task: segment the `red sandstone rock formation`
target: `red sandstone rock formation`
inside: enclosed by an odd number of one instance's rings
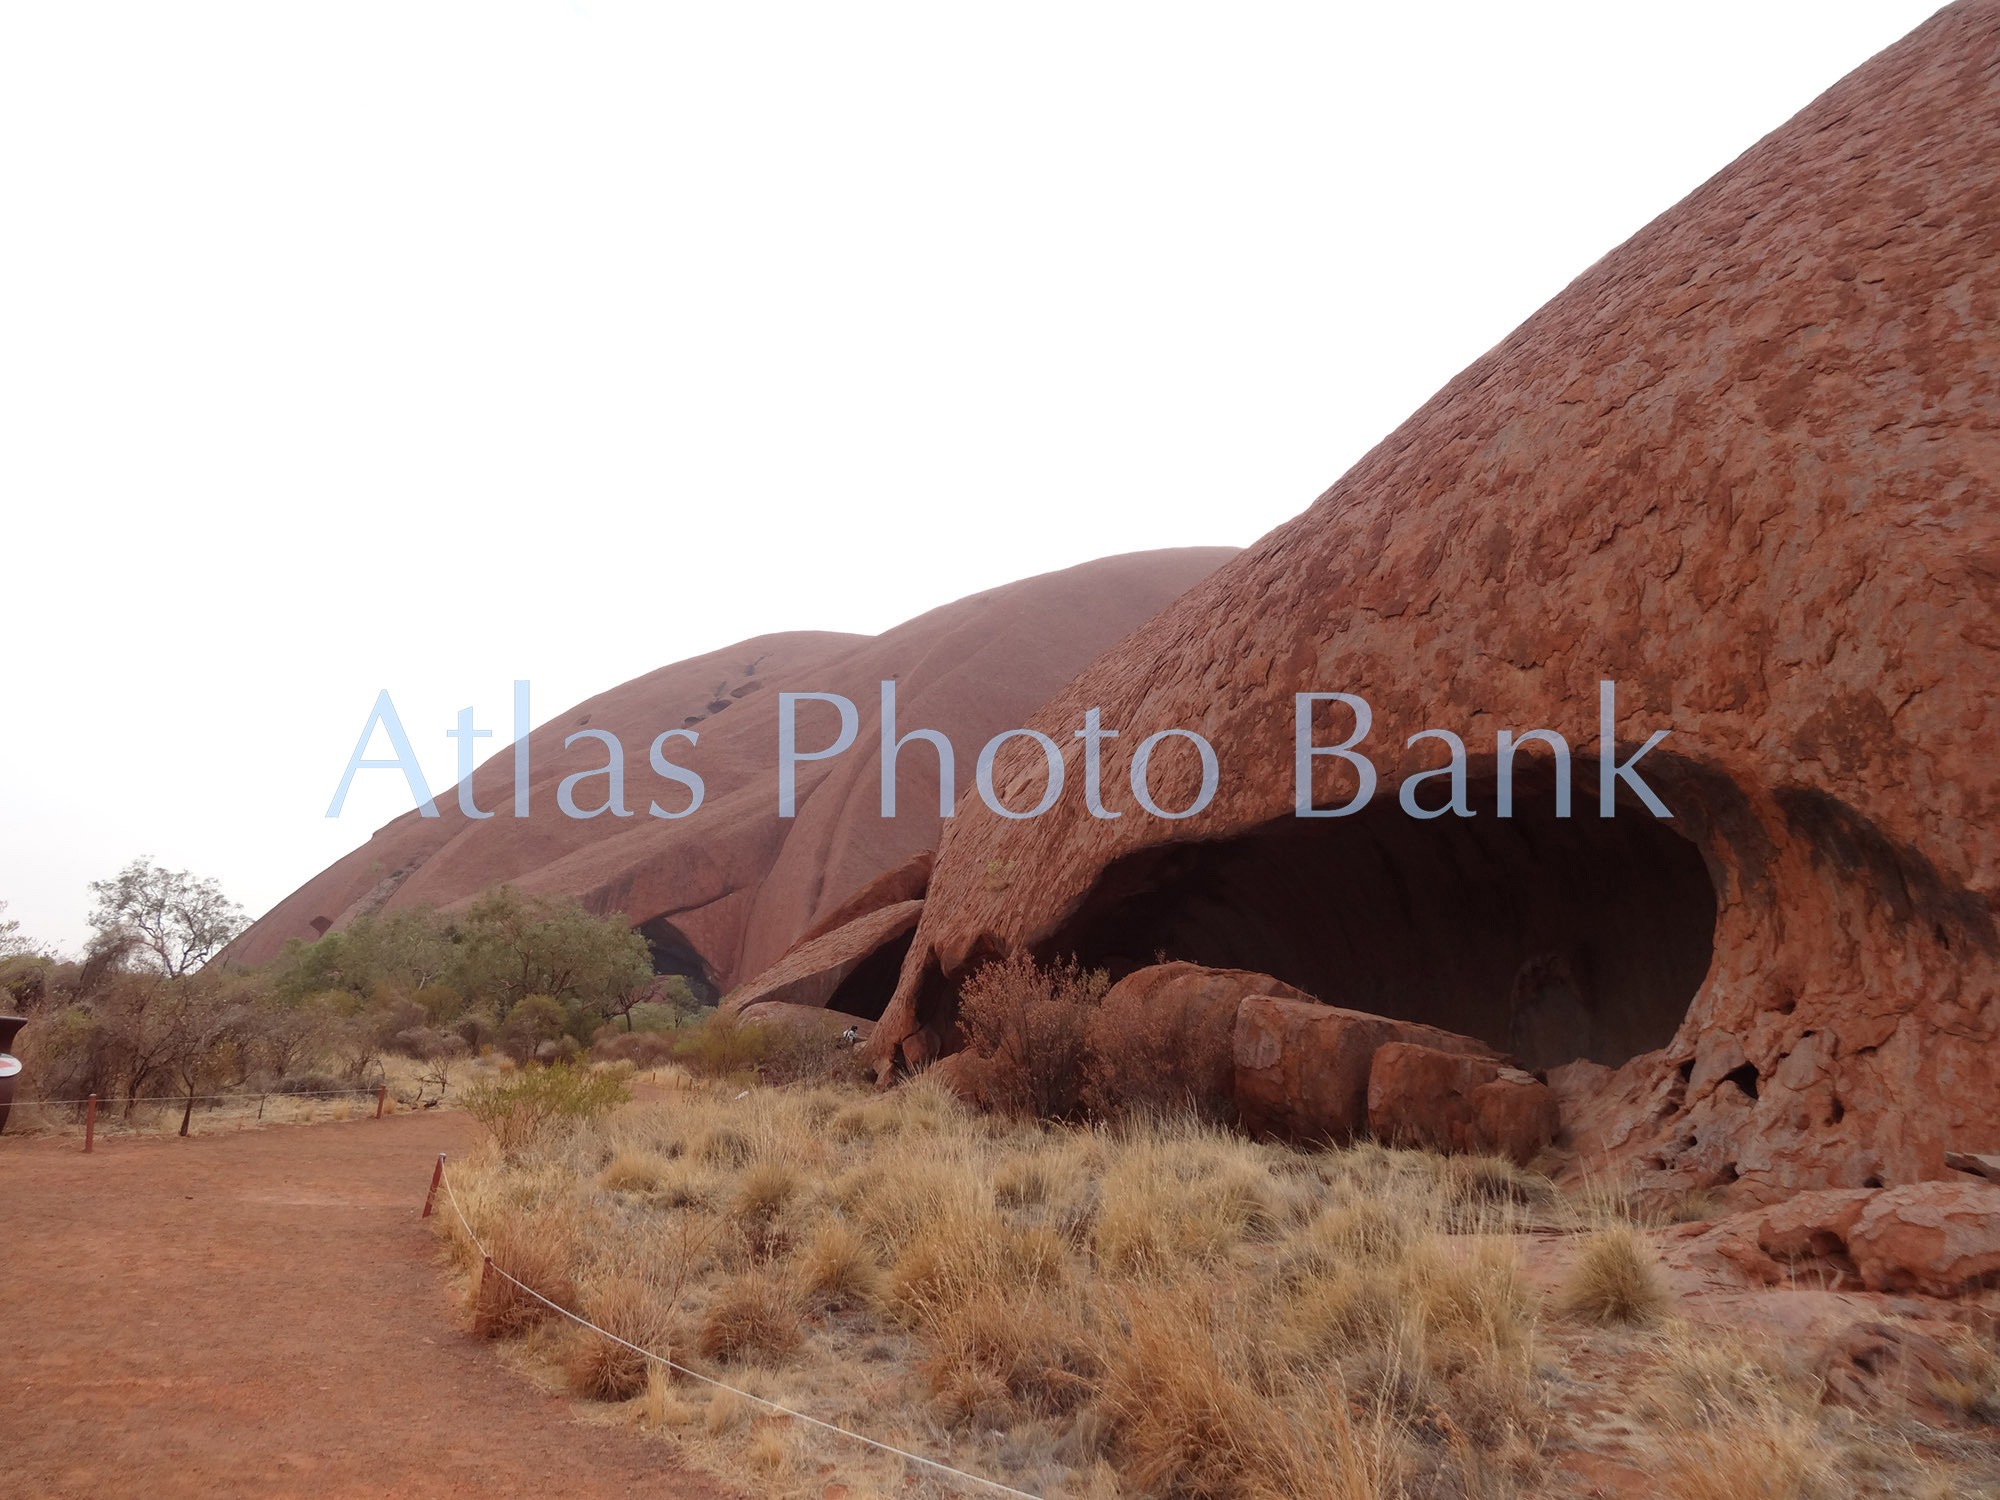
[[[868,912],[829,932],[797,945],[778,961],[732,992],[724,1002],[724,1008],[742,1010],[773,1002],[793,1006],[840,1007],[835,999],[843,984],[879,950],[914,931],[923,903],[914,899]],[[884,983],[884,994],[893,980]]]
[[[1369,1132],[1380,1141],[1441,1151],[1504,1156],[1525,1167],[1554,1140],[1559,1125],[1555,1103],[1546,1084],[1502,1060],[1402,1042],[1390,1042],[1375,1052],[1367,1080],[1367,1121]]]
[[[1266,999],[1246,999],[1237,1011],[1233,1043],[1235,1098],[1245,1127],[1254,1133],[1276,1135],[1300,1141],[1346,1142],[1368,1131],[1371,1111],[1370,1080],[1377,1053],[1391,1044],[1415,1044],[1440,1056],[1455,1053],[1490,1059],[1496,1055],[1479,1041],[1425,1026],[1325,1005],[1284,986],[1285,993]]]
[[[900,756],[897,818],[879,817],[879,681],[898,680],[898,730],[941,729],[955,745],[958,785],[969,786],[977,751],[991,735],[1016,726],[1081,667],[1233,554],[1229,549],[1184,549],[1122,555],[1006,585],[934,610],[876,637],[801,632],[760,637],[638,677],[554,716],[530,734],[533,816],[512,817],[512,758],[504,751],[473,773],[476,806],[498,814],[485,822],[464,819],[450,790],[437,796],[438,819],[405,814],[277,905],[229,949],[234,961],[266,962],[292,937],[309,940],[366,912],[421,903],[447,908],[498,882],[578,897],[593,910],[626,912],[666,955],[723,990],[759,972],[879,876],[921,895],[926,857],[938,840],[937,754],[918,742]],[[838,758],[800,766],[797,817],[775,816],[778,692],[835,691],[856,703],[860,728],[855,745]],[[567,819],[554,804],[557,781],[605,762],[599,743],[565,751],[563,739],[582,726],[615,732],[626,750],[628,818]],[[669,741],[671,759],[702,774],[707,798],[695,815],[674,822],[646,816],[648,798],[684,806],[686,792],[651,776],[645,756],[655,734],[684,725],[700,734],[698,746]],[[811,703],[800,705],[800,745],[813,748],[833,740],[834,709]],[[886,888],[865,899],[881,904],[894,892]]]
[[[2000,1152],[2000,715],[1993,710],[2000,593],[2000,6],[1953,5],[1853,74],[1604,259],[1430,401],[1300,516],[1224,567],[1091,667],[1035,716],[1081,782],[1085,709],[1124,736],[1104,744],[1103,784],[1117,820],[1087,817],[1071,798],[1033,822],[963,808],[941,847],[921,925],[871,1053],[915,1063],[954,1047],[954,986],[981,957],[1025,949],[1128,970],[1156,954],[1272,974],[1330,1001],[1474,1034],[1542,1069],[1580,1057],[1600,1066],[1564,1070],[1570,1143],[1598,1169],[1629,1169],[1652,1188],[1716,1187],[1752,1203],[1798,1188],[1938,1179],[1947,1151]],[[1366,812],[1342,819],[1293,818],[1293,694],[1338,690],[1367,698],[1380,783]],[[1144,816],[1123,788],[1138,737],[1173,725],[1201,731],[1223,773],[1212,804],[1180,823]],[[1640,769],[1675,816],[1660,822],[1627,795],[1611,820],[1597,816],[1599,681],[1617,681],[1616,758],[1670,730]],[[1552,817],[1550,759],[1531,746],[1513,820],[1495,817],[1496,731],[1558,730],[1574,749],[1575,815]],[[1430,727],[1462,734],[1471,755],[1470,818],[1412,819],[1397,806],[1402,783],[1442,763]],[[1171,809],[1193,801],[1199,768],[1184,743],[1153,755],[1153,797]],[[1355,794],[1353,773],[1325,756],[1315,760],[1314,805],[1335,808]],[[1044,772],[1029,758],[1002,761],[1001,788],[1032,803]],[[1351,719],[1327,705],[1314,729],[1320,745],[1346,737]]]
[[[1705,1229],[1690,1251],[1696,1264],[1726,1265],[1750,1280],[1772,1285],[1819,1281],[1831,1287],[1948,1297],[2000,1281],[2000,1185],[1957,1176],[1884,1189],[1806,1191],[1777,1206],[1730,1216]]]

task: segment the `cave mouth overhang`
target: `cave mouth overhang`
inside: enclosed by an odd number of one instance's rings
[[[638,924],[635,929],[646,942],[654,973],[658,976],[679,975],[686,979],[692,992],[703,1004],[713,1004],[720,997],[721,989],[716,974],[690,938],[665,916],[657,916]]]
[[[1616,1066],[1671,1041],[1711,967],[1718,910],[1715,877],[1699,846],[1702,821],[1663,820],[1621,797],[1611,818],[1598,813],[1596,764],[1578,760],[1571,817],[1556,817],[1552,771],[1517,766],[1512,817],[1495,815],[1495,779],[1476,775],[1467,782],[1472,817],[1413,818],[1388,788],[1353,816],[1324,819],[1278,818],[1233,838],[1155,846],[1107,865],[1064,923],[1035,949],[1045,956],[1070,955],[1118,976],[1163,958],[1268,973],[1330,1004],[1429,1024],[1482,1039],[1537,1070],[1580,1059]]]

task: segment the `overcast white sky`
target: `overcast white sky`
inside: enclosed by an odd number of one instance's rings
[[[6,557],[0,596],[0,896],[31,935],[75,949],[86,935],[87,883],[141,854],[212,876],[257,913],[410,804],[399,777],[364,772],[339,822],[322,815],[378,688],[390,688],[440,794],[453,779],[447,729],[467,703],[506,742],[511,679],[533,679],[537,719],[639,672],[755,633],[799,627],[872,632],[976,589],[1121,550],[1249,541],[1299,510],[1422,400],[1591,262],[1935,7],[1916,3],[1118,5],[355,3],[319,5],[10,5],[0,15],[0,509]]]

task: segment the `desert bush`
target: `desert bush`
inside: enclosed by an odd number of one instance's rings
[[[1601,1324],[1643,1324],[1655,1321],[1668,1303],[1670,1295],[1658,1269],[1658,1257],[1636,1231],[1628,1226],[1613,1225],[1595,1233],[1585,1242],[1562,1294],[1561,1305],[1567,1313]]]
[[[675,1040],[671,1035],[653,1031],[624,1032],[608,1027],[601,1028],[591,1050],[592,1060],[600,1062],[630,1062],[636,1069],[647,1070],[675,1060]]]
[[[466,1005],[465,999],[456,988],[445,984],[429,984],[416,989],[410,997],[411,1001],[424,1012],[426,1024],[434,1028],[445,1027],[464,1013]]]
[[[1090,1015],[1087,1026],[1086,1102],[1094,1113],[1107,1117],[1137,1109],[1162,1117],[1189,1114],[1227,1124],[1237,1117],[1233,1099],[1233,1006],[1202,1006],[1185,998],[1178,1004],[1162,1004],[1158,996],[1110,991]]]
[[[766,1028],[742,1022],[735,1013],[718,1010],[712,1013],[698,1026],[686,1030],[676,1039],[675,1056],[697,1075],[707,1077],[729,1077],[752,1072],[766,1054],[770,1041]]]
[[[564,1035],[568,1016],[559,1001],[549,995],[527,995],[509,1010],[498,1034],[500,1045],[518,1064],[532,1059],[541,1045]]]
[[[966,981],[960,992],[960,1019],[970,1050],[983,1062],[982,1087],[993,1107],[1007,1112],[1042,1119],[1072,1119],[1079,1114],[1085,1101],[1091,1020],[1110,983],[1104,971],[1084,971],[1072,960],[1039,967],[1028,954],[1020,953],[984,965]]]
[[[487,1130],[502,1151],[515,1151],[534,1142],[553,1125],[585,1121],[631,1099],[630,1091],[618,1076],[562,1065],[521,1070],[507,1076],[479,1082],[461,1093],[461,1106]]]
[[[811,1027],[761,1026],[766,1035],[763,1051],[756,1064],[759,1078],[769,1084],[813,1083],[862,1086],[873,1082],[873,1070],[862,1059],[855,1048],[841,1043],[836,1036]]]

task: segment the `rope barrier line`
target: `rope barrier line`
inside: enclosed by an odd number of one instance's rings
[[[469,1224],[453,1190],[449,1172],[440,1172],[451,1206],[467,1236],[482,1257],[483,1265],[520,1290],[560,1315],[637,1354],[677,1372],[767,1408],[782,1415],[991,1490],[1025,1500],[1041,1500],[1036,1496],[1005,1484],[896,1447],[740,1389],[618,1337],[536,1291],[493,1262]]]
[[[372,1098],[375,1092],[373,1088],[272,1092],[260,1094],[193,1095],[194,1102],[272,1100],[314,1097],[337,1097]],[[190,1096],[183,1094],[161,1096],[136,1096],[128,1102],[123,1095],[96,1095],[101,1107],[121,1106],[126,1103],[151,1102],[186,1103]],[[15,1106],[87,1104],[90,1096],[51,1099],[16,1097]]]

